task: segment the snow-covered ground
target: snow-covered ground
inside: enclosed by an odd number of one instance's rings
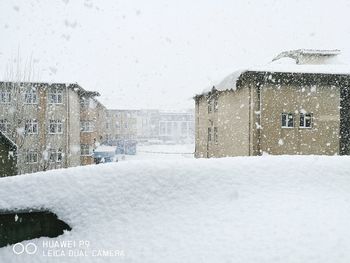
[[[148,160],[114,163],[52,171],[0,179],[0,209],[46,208],[51,210],[72,227],[72,231],[54,239],[42,238],[24,242],[34,242],[39,250],[33,255],[14,255],[11,245],[0,249],[0,262],[153,262],[219,262],[240,262],[244,263],[281,262],[349,263],[350,256],[350,157],[294,156],[264,156],[247,158],[197,159]],[[73,257],[48,257],[43,255],[48,249],[43,247],[43,242],[48,240],[89,241],[89,246],[80,248],[89,256]],[[93,257],[92,252],[98,250],[118,250],[124,256]]]

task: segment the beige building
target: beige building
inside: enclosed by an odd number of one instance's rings
[[[194,115],[193,110],[181,111],[166,111],[156,110],[108,110],[107,117],[107,125],[108,141],[112,144],[117,140],[136,140],[140,142],[152,141],[156,140],[165,142],[184,143],[191,143],[194,139]]]
[[[158,136],[160,140],[165,141],[176,143],[193,143],[194,137],[194,114],[193,110],[189,110],[185,111],[159,111],[159,134]]]
[[[195,157],[204,157],[247,156],[267,154],[277,155],[288,154],[345,155],[350,153],[350,90],[350,71],[348,67],[336,64],[335,60],[340,51],[334,50],[329,51],[319,50],[297,50],[282,53],[268,65],[235,72],[210,90],[195,97]]]
[[[17,173],[20,174],[59,168],[77,166],[81,164],[81,118],[85,114],[83,109],[81,109],[81,99],[85,97],[95,97],[98,93],[90,92],[85,90],[77,84],[13,82],[0,82],[0,130],[14,143],[17,150],[16,159]]]
[[[107,125],[106,123],[107,131],[107,136],[109,143],[114,144],[118,140],[132,140],[137,139],[138,132],[137,131],[137,126],[138,110],[122,110],[112,109],[107,111]]]
[[[94,163],[93,152],[99,145],[105,143],[107,139],[107,111],[104,105],[94,98],[100,94],[96,93],[90,93],[81,97],[80,100],[81,107],[80,114],[80,142],[81,158],[80,156],[81,165],[86,165]]]

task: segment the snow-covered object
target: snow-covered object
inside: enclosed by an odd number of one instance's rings
[[[276,57],[273,61],[267,64],[254,66],[241,70],[234,71],[226,77],[218,84],[214,85],[215,89],[220,91],[231,90],[236,90],[237,86],[237,81],[240,77],[240,76],[246,72],[287,73],[321,74],[342,75],[350,75],[350,65],[344,63],[339,55],[341,51],[337,50],[295,50],[293,51],[283,52]],[[212,89],[212,87],[203,91],[201,95],[209,93]],[[302,60],[304,61],[302,63],[298,62]]]
[[[114,146],[101,145],[97,147],[94,151],[95,152],[113,152],[113,154],[116,150],[116,147]]]
[[[274,61],[279,60],[283,58],[291,58],[298,64],[317,64],[332,63],[336,61],[337,56],[341,53],[340,50],[334,49],[336,50],[327,50],[307,49],[297,49],[299,50],[295,50],[285,51],[281,53],[272,60]]]
[[[226,90],[231,90],[229,89],[235,90],[236,88],[236,83],[239,78],[246,70],[237,70],[223,79],[217,86],[215,86],[216,89],[221,91]]]
[[[247,71],[245,70],[238,70],[226,76],[219,84],[215,85],[214,84],[215,89],[220,91],[231,90],[236,90],[236,83],[239,78],[242,74],[243,73]],[[213,88],[214,87],[210,87],[203,90],[202,94],[206,94],[210,92]]]
[[[321,74],[344,75],[350,75],[350,66],[345,64],[306,64],[284,63],[280,63],[276,62],[272,62],[266,65],[260,66],[251,67],[246,71],[269,72],[294,73],[317,74]]]
[[[31,242],[38,246],[38,251],[33,255],[14,255],[11,245],[0,249],[0,262],[12,263],[71,262],[165,262],[169,263],[227,262],[244,263],[269,262],[348,263],[350,259],[350,157],[296,156],[265,156],[245,158],[198,159],[171,161],[156,160],[112,163],[99,166],[80,167],[5,178],[0,178],[0,209],[48,208],[70,225],[73,230],[55,238],[41,238],[23,242],[24,246]],[[48,249],[43,247],[43,241],[89,241],[89,247],[81,249],[88,255],[80,257],[48,257],[43,255]],[[92,257],[91,252],[98,249],[123,251],[124,256],[114,257]]]

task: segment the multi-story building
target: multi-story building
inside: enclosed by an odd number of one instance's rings
[[[350,81],[350,68],[339,64],[333,64],[340,51],[334,50],[329,51],[315,50],[297,50],[282,53],[270,64],[232,73],[220,83],[210,90],[195,97],[195,157],[206,157],[246,156],[268,154],[303,154],[346,155],[350,154],[350,93],[349,89]]]
[[[118,140],[132,140],[137,139],[137,124],[138,110],[117,110],[111,109],[113,110],[107,110],[107,121],[106,128],[107,126],[108,135],[107,135],[109,143],[114,143]]]
[[[81,146],[80,125],[81,115],[85,115],[81,110],[81,98],[86,97],[93,97],[99,94],[85,90],[77,84],[47,83],[11,82],[0,82],[0,129],[16,146],[17,151],[16,158],[17,173],[20,174],[59,168],[77,166],[81,164]]]
[[[137,114],[137,139],[139,142],[151,140],[150,139],[158,138],[159,132],[159,110],[139,110]]]
[[[191,109],[187,111],[180,112],[160,111],[159,114],[159,139],[165,141],[171,141],[175,143],[191,143],[194,139],[194,113]]]
[[[139,141],[139,142],[153,140],[159,140],[177,143],[192,142],[194,139],[194,114],[192,110],[184,111],[171,111],[149,110],[108,110],[107,118],[108,120],[108,134],[109,142],[121,139],[131,139]]]
[[[96,94],[91,93],[85,95],[80,98],[81,111],[80,112],[80,136],[81,158],[81,165],[86,165],[94,163],[93,150],[101,144],[106,142],[107,138],[107,133],[106,129],[107,123],[107,111],[104,105],[102,105],[99,101],[95,99]]]

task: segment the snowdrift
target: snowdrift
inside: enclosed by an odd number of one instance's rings
[[[350,157],[294,156],[264,157],[210,159],[206,160],[133,161],[67,169],[0,179],[0,209],[48,209],[71,226],[73,230],[53,239],[41,238],[23,242],[24,246],[30,242],[37,245],[38,251],[32,255],[25,254],[15,255],[11,245],[0,249],[0,262],[183,262],[285,262],[350,262]],[[42,246],[46,241],[89,241],[89,246],[83,249],[86,255],[64,256],[47,256],[48,249]],[[122,255],[91,255],[95,250],[120,250]]]

